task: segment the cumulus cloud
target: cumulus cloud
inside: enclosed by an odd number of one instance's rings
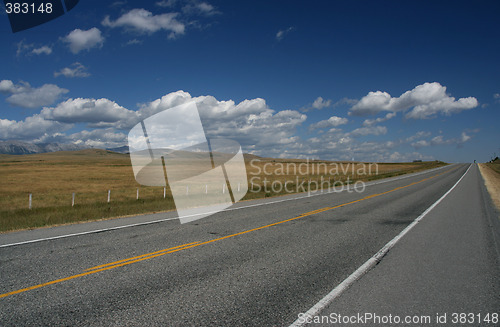
[[[135,38],[133,39],[128,41],[125,45],[129,46],[130,45],[142,44],[142,41]]]
[[[69,99],[59,104],[55,107],[50,108],[46,107],[41,111],[40,116],[47,120],[55,121],[63,123],[85,123],[90,127],[108,127],[125,128],[133,125],[137,120],[137,112],[127,109],[108,99],[103,98],[99,99],[78,98],[74,99]]]
[[[113,128],[107,128],[105,129],[85,130],[72,134],[67,137],[70,142],[79,145],[83,145],[87,147],[105,148],[109,148],[118,147],[126,144],[127,137],[125,133],[120,132],[116,132]]]
[[[185,33],[185,25],[175,18],[179,15],[176,13],[168,13],[157,15],[153,15],[151,12],[144,9],[133,9],[113,21],[107,15],[102,22],[103,25],[113,28],[121,27],[133,30],[140,33],[147,33],[151,34],[161,30],[164,30],[170,32],[169,37],[174,38]]]
[[[316,109],[319,110],[323,109],[324,108],[332,106],[332,100],[326,100],[321,97],[319,97],[315,99],[313,103],[309,104],[301,109],[301,110],[305,112]]]
[[[436,136],[429,140],[420,140],[416,142],[410,144],[416,149],[432,146],[439,146],[454,145],[458,147],[461,147],[472,138],[471,136],[466,133],[466,131],[463,131],[460,136],[461,137],[445,139],[443,135]]]
[[[187,14],[192,14],[190,15],[196,14],[200,15],[209,16],[215,15],[221,13],[216,10],[214,6],[206,2],[200,2],[194,1],[190,3],[189,3],[182,7],[183,12]]]
[[[28,44],[30,43],[25,43],[23,39],[21,41],[17,43],[17,49],[16,54],[19,58],[22,54],[31,55],[38,55],[43,54],[50,55],[52,52],[52,48],[49,46],[45,45],[38,47],[36,47],[34,43]]]
[[[299,138],[294,135],[297,127],[306,120],[307,116],[297,111],[289,110],[276,111],[268,107],[265,100],[260,98],[245,100],[237,104],[233,100],[221,101],[212,96],[201,96],[192,98],[188,92],[178,91],[166,95],[159,99],[142,105],[139,110],[140,117],[144,118],[163,110],[194,100],[197,104],[204,128],[209,138],[218,138],[223,137],[233,139],[242,144],[244,151],[259,154],[274,155],[278,156],[285,145],[295,144]]]
[[[438,136],[431,139],[431,133],[422,131],[405,139],[397,141],[376,141],[371,138],[367,141],[362,136],[387,134],[387,128],[379,125],[365,126],[346,132],[337,127],[348,122],[347,118],[334,116],[327,120],[315,124],[324,125],[322,132],[306,140],[297,135],[297,129],[306,122],[307,116],[299,111],[291,110],[278,111],[269,107],[264,99],[258,98],[245,100],[238,103],[231,100],[219,100],[212,96],[204,96],[192,97],[188,92],[176,91],[165,95],[153,101],[139,105],[137,110],[130,110],[109,99],[95,99],[79,98],[66,100],[53,107],[46,107],[38,114],[19,122],[4,119],[0,121],[0,139],[12,139],[35,140],[39,142],[63,142],[103,148],[116,147],[127,144],[126,135],[130,129],[141,120],[162,111],[190,101],[196,101],[203,126],[209,138],[228,138],[236,140],[242,145],[244,152],[263,156],[297,158],[317,158],[337,160],[389,161],[409,161],[417,159],[430,160],[434,158],[415,152],[408,153],[398,150],[398,146],[421,142],[414,145],[415,148],[436,145],[457,145],[469,141],[471,133],[468,129],[455,139],[447,139]],[[6,82],[0,82],[0,90],[19,90],[24,86]],[[81,127],[83,123],[85,130],[68,134],[67,131],[74,126]]]
[[[322,109],[331,105],[332,101],[330,100],[325,100],[321,97],[319,97],[312,103],[312,107],[315,109]]]
[[[54,72],[54,77],[63,76],[68,78],[85,77],[89,77],[91,73],[88,73],[87,68],[79,62],[75,62],[69,67],[62,68],[60,71]]]
[[[373,115],[383,111],[388,111],[393,113],[410,110],[406,113],[406,118],[419,119],[431,118],[437,114],[441,114],[448,115],[477,107],[478,103],[477,99],[473,97],[461,98],[457,100],[446,93],[446,87],[438,83],[425,83],[416,87],[412,90],[405,92],[399,97],[392,97],[389,93],[380,91],[370,92],[351,108],[349,114],[361,116],[366,115]]]
[[[43,54],[50,55],[52,52],[52,48],[48,46],[41,46],[43,47],[36,48],[32,50],[32,53],[38,55]]]
[[[177,2],[177,0],[161,0],[163,1],[158,1],[154,4],[157,6],[165,8],[168,7],[173,7]]]
[[[276,35],[276,39],[279,41],[280,41],[289,33],[294,30],[294,27],[291,26],[286,29],[282,30],[279,30]]]
[[[346,124],[347,124],[349,119],[336,116],[333,116],[329,118],[330,119],[320,121],[316,123],[310,125],[309,128],[311,131],[313,130],[326,128],[335,127]]]
[[[368,119],[364,120],[363,124],[361,124],[365,127],[369,127],[386,121],[396,116],[396,113],[387,113],[384,117],[380,117],[375,119]]]
[[[80,52],[85,50],[89,50],[96,47],[102,47],[105,40],[98,28],[95,27],[87,30],[76,29],[72,31],[66,36],[61,39],[67,43],[72,53],[76,54]]]
[[[416,142],[414,142],[411,144],[414,148],[418,149],[424,147],[426,147],[430,145],[430,142],[426,140],[420,140]]]
[[[21,121],[17,121],[4,119],[0,119],[0,139],[20,139],[27,140],[36,138],[46,133],[61,132],[70,129],[73,125],[64,124],[54,121],[45,120],[41,115],[36,114]]]
[[[114,8],[118,8],[123,6],[127,4],[127,1],[115,1],[109,5],[111,6],[109,7]]]
[[[38,88],[33,88],[29,83],[21,81],[19,84],[15,84],[10,80],[2,80],[0,83],[0,93],[7,95],[11,95],[7,98],[7,102],[14,106],[32,109],[53,104],[61,95],[69,92],[67,89],[61,88],[53,84],[45,84]]]
[[[415,134],[407,138],[406,137],[406,142],[412,142],[417,139],[420,139],[425,137],[429,137],[431,134],[431,132],[425,131],[420,131]]]
[[[373,135],[377,136],[379,135],[383,135],[387,133],[387,128],[384,126],[374,126],[370,127],[364,127],[358,128],[349,133],[353,136],[355,137],[360,136]]]

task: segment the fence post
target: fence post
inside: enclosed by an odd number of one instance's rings
[[[140,199],[139,198],[139,188],[137,188],[136,200]]]
[[[222,187],[222,193],[225,194],[225,184],[223,184]]]
[[[166,197],[166,187],[164,187],[164,189],[163,196],[165,200]]]
[[[189,195],[189,186],[186,186],[186,195]]]
[[[32,193],[30,193],[29,196],[29,209],[32,209]]]
[[[75,192],[73,192],[72,195],[72,207],[74,207],[75,203]]]
[[[107,201],[109,204],[110,200],[110,195],[111,191],[109,189],[108,191],[108,196]]]
[[[205,191],[206,195],[208,192],[208,184],[206,184]]]
[[[238,192],[240,192],[240,183],[238,183]]]

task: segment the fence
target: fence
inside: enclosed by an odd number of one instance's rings
[[[256,182],[252,180],[248,182],[248,193],[254,193],[270,193],[288,193],[309,192],[332,187],[339,182],[347,182],[351,183],[355,181],[348,179],[353,176],[341,175],[332,177],[316,176],[321,178],[297,178],[294,180],[286,179],[260,180]],[[64,201],[65,196],[68,204],[71,203],[71,207],[75,207],[75,205],[82,205],[99,202],[110,203],[114,200],[113,194],[119,193],[118,201],[130,200],[134,198],[131,194],[135,195],[135,200],[159,199],[157,190],[154,195],[150,189],[159,189],[151,187],[141,188],[135,188],[135,194],[130,189],[106,190],[99,198],[99,193],[91,195],[76,192],[72,192],[66,196],[63,194],[59,194],[55,197]],[[203,189],[197,188],[186,186],[185,196],[204,194],[208,196],[212,194],[224,194],[228,192],[228,188],[226,184],[221,184],[220,188],[212,185],[205,184]],[[47,195],[37,198],[37,194],[29,193],[28,198],[28,208],[48,206],[45,204]],[[171,200],[171,194],[167,187],[163,187],[162,198],[164,199]],[[241,183],[238,183],[236,188],[239,193],[241,190]],[[40,205],[34,206],[35,201]],[[59,204],[53,206],[61,206],[60,202]],[[282,187],[275,187],[279,184]]]

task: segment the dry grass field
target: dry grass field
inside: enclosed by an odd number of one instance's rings
[[[173,210],[175,207],[168,186],[165,199],[163,187],[147,187],[139,185],[134,178],[129,155],[94,149],[80,151],[60,152],[18,156],[10,155],[0,155],[0,231],[7,231],[129,215]],[[281,195],[290,192],[283,189],[268,187],[264,189],[264,183],[269,186],[287,183],[287,190],[305,191],[314,190],[319,186],[313,181],[323,181],[323,187],[336,183],[352,183],[357,180],[365,181],[393,176],[446,165],[440,162],[402,163],[387,163],[381,164],[277,159],[260,158],[252,155],[245,155],[250,190],[243,200]],[[32,193],[32,209],[28,208],[28,195]],[[75,193],[75,206],[72,207],[72,193]],[[107,202],[109,189],[111,193],[111,202]],[[139,198],[137,201],[137,189],[139,189]]]
[[[481,164],[479,164],[480,170],[485,182],[487,189],[491,196],[494,203],[500,212],[500,161],[498,159],[492,162]]]

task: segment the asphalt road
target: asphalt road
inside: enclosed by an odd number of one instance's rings
[[[149,216],[0,235],[0,318],[0,326],[48,325],[61,326],[288,326],[355,271],[456,184],[470,165],[453,165],[444,168],[369,185],[363,193],[352,192],[332,193],[308,197],[296,196],[237,203],[239,209],[225,211],[182,226],[168,214]],[[399,314],[414,312],[430,314],[467,310],[476,313],[486,313],[499,308],[500,280],[498,235],[500,228],[476,166],[472,166],[455,189],[389,251],[379,264],[323,309],[322,315],[340,310],[344,313],[366,311]],[[8,246],[8,244],[83,232],[87,234]],[[90,231],[132,223],[151,222],[159,219],[165,221],[97,232]]]

